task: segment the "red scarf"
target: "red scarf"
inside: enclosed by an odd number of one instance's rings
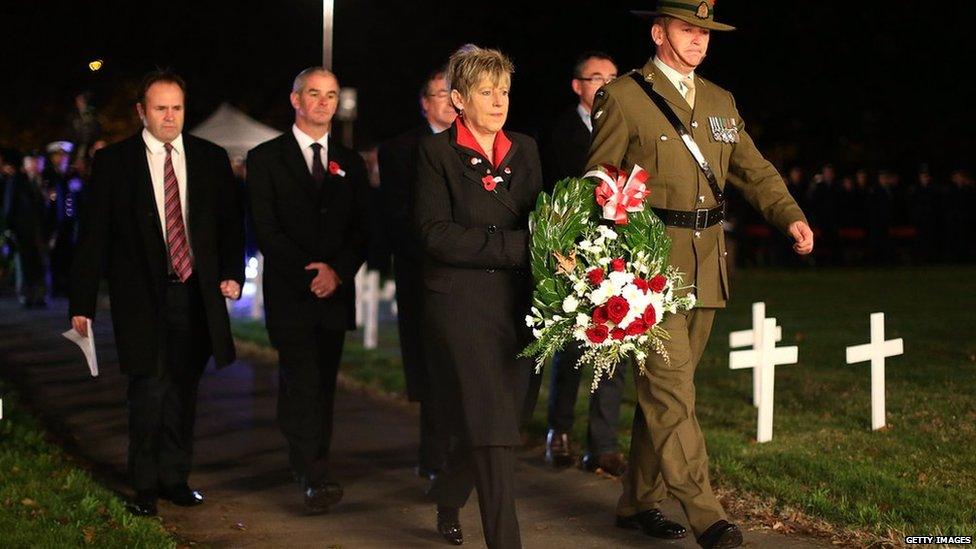
[[[458,116],[455,121],[455,127],[458,145],[469,149],[479,154],[487,160],[488,156],[475,138],[473,134],[466,126],[463,122],[462,117]],[[493,151],[493,160],[494,168],[498,169],[502,161],[511,149],[512,143],[503,130],[499,130],[495,135],[492,149]]]

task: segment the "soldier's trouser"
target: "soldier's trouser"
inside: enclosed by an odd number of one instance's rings
[[[716,309],[696,309],[686,313],[668,314],[662,324],[672,338],[664,343],[672,363],[666,364],[661,355],[651,354],[648,358],[644,374],[634,367],[637,402],[633,426],[629,469],[623,480],[623,492],[618,502],[617,515],[627,516],[659,506],[669,492],[679,500],[697,537],[712,524],[727,517],[710,486],[707,455],[703,438],[695,412],[694,373],[706,345]]]

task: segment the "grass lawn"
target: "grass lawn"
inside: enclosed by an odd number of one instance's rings
[[[972,535],[976,532],[976,331],[971,323],[976,309],[976,268],[942,267],[880,270],[813,270],[787,271],[739,270],[729,308],[718,313],[711,341],[697,373],[697,413],[707,440],[715,484],[735,490],[742,490],[796,508],[837,526],[885,536],[937,534]],[[751,405],[752,371],[728,369],[728,332],[750,327],[751,302],[765,301],[768,313],[783,327],[783,345],[799,345],[799,364],[777,367],[774,439],[762,445],[755,443],[757,410]],[[868,342],[870,312],[886,312],[886,339],[905,338],[905,355],[887,360],[887,429],[871,432],[870,369],[868,363],[846,365],[844,347]],[[381,350],[368,352],[351,339],[343,364],[344,372],[390,392],[404,391],[394,326],[381,330]],[[585,443],[588,380],[582,381],[574,437],[578,444]],[[546,382],[529,429],[541,439],[545,429]],[[260,324],[241,323],[234,327],[237,337],[267,343]],[[628,393],[621,414],[621,442],[627,447],[634,400]]]
[[[169,535],[157,520],[133,517],[125,509],[120,499],[92,479],[89,474],[71,463],[60,449],[45,440],[43,431],[34,419],[18,407],[17,396],[0,383],[0,392],[3,396],[3,418],[0,422],[0,546],[5,548],[36,547],[78,547],[83,546],[157,548],[176,547],[176,540]]]

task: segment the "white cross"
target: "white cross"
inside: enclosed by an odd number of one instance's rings
[[[846,347],[846,360],[847,364],[857,363],[867,361],[871,361],[871,392],[872,414],[872,430],[878,430],[886,425],[885,401],[885,358],[903,354],[903,342],[901,338],[886,341],[884,334],[884,313],[872,313],[870,319],[871,343]]]
[[[757,442],[762,443],[772,440],[775,369],[777,365],[795,364],[798,359],[798,348],[794,346],[777,348],[775,340],[776,330],[775,319],[764,319],[763,324],[763,330],[761,344],[754,349],[730,352],[730,369],[758,368],[761,372],[761,394],[759,402],[757,437]]]
[[[765,306],[764,302],[757,302],[752,304],[752,329],[731,332],[729,336],[729,342],[730,348],[736,348],[750,346],[755,350],[762,340],[763,321],[765,320]],[[757,365],[753,370],[753,404],[758,407],[761,393],[761,368]],[[781,327],[775,327],[774,342],[780,342],[782,337],[782,332]]]

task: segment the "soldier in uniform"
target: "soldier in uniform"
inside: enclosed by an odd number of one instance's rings
[[[813,250],[813,236],[804,215],[774,167],[760,154],[746,130],[731,93],[695,74],[706,53],[711,31],[734,31],[734,27],[715,22],[712,0],[660,0],[650,29],[657,53],[644,67],[609,83],[597,93],[593,111],[594,132],[587,165],[591,169],[606,163],[629,170],[636,164],[648,171],[649,204],[666,225],[672,244],[670,262],[683,272],[687,283],[694,284],[699,306],[690,311],[668,315],[661,324],[671,336],[665,344],[671,363],[652,353],[643,371],[634,368],[638,405],[634,418],[630,463],[616,511],[618,527],[644,530],[650,536],[669,538],[684,537],[685,528],[665,518],[658,508],[669,492],[679,500],[701,547],[738,547],[742,542],[741,530],[730,522],[710,487],[706,450],[695,412],[694,372],[707,342],[716,309],[724,307],[730,295],[722,226],[725,182],[732,183],[748,203],[760,211],[766,220],[793,238],[795,252],[806,255]],[[691,153],[697,147],[712,178]],[[679,127],[691,137],[689,145],[679,136]]]

